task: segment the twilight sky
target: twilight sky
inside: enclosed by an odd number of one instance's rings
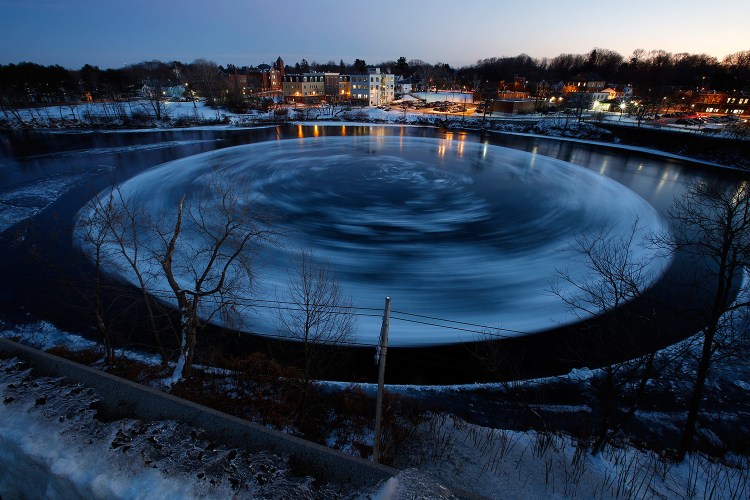
[[[553,57],[561,53],[585,53],[596,47],[612,49],[627,57],[637,48],[665,50],[669,52],[707,53],[721,59],[727,54],[750,49],[750,32],[746,29],[750,14],[750,0],[682,1],[642,0],[578,3],[537,0],[512,2],[504,0],[432,1],[380,0],[358,2],[343,0],[0,0],[0,64],[28,61],[46,65],[59,64],[74,70],[87,63],[109,69],[151,59],[188,62],[204,57],[220,64],[253,65],[272,62],[279,54],[288,65],[304,59],[320,62],[362,59],[371,64],[404,56],[432,63],[442,62],[461,67],[483,58],[528,54],[533,57]]]

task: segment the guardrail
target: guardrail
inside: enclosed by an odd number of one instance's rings
[[[57,377],[64,377],[74,383],[79,383],[94,389],[107,410],[118,416],[151,420],[174,420],[201,428],[214,440],[253,451],[268,451],[281,455],[286,455],[310,474],[327,480],[359,487],[371,486],[395,476],[398,470],[378,464],[243,420],[153,389],[5,339],[0,339],[0,357],[15,357],[27,362],[40,374]]]

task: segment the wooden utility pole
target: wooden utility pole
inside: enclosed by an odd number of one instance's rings
[[[391,297],[386,297],[379,344],[379,357],[378,361],[379,365],[378,386],[376,405],[375,430],[373,454],[373,461],[377,463],[379,460],[381,433],[382,417],[382,404],[384,392],[384,380],[389,328],[390,307]]]

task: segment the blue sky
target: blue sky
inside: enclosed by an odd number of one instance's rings
[[[78,68],[87,63],[105,68],[154,59],[190,62],[198,57],[215,60],[218,64],[254,65],[272,62],[279,55],[289,64],[303,59],[320,62],[363,59],[372,64],[402,56],[434,63],[443,62],[459,67],[483,58],[515,55],[524,52],[534,57],[552,57],[561,53],[585,53],[596,47],[612,49],[627,57],[635,49],[663,49],[669,52],[705,53],[721,58],[730,53],[750,49],[747,23],[750,18],[750,0],[728,0],[711,2],[643,0],[621,2],[577,3],[530,0],[511,2],[493,0],[409,2],[405,1],[269,0],[189,0],[175,1],[153,0],[0,0],[0,65],[24,61]]]

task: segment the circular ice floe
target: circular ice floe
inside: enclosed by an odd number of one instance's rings
[[[240,146],[178,160],[150,170],[120,185],[124,197],[137,199],[154,219],[173,212],[183,193],[194,203],[206,200],[212,171],[231,181],[254,213],[272,214],[283,237],[276,246],[255,245],[256,287],[249,298],[274,300],[285,295],[290,255],[302,248],[312,250],[317,259],[330,261],[344,290],[358,307],[381,308],[384,296],[392,296],[394,310],[473,324],[454,323],[395,314],[390,333],[390,345],[411,346],[455,343],[484,338],[482,325],[503,328],[502,335],[519,335],[542,330],[577,319],[559,297],[550,292],[555,276],[562,271],[582,279],[589,277],[584,263],[570,248],[576,239],[606,232],[611,236],[627,235],[637,220],[638,229],[633,258],[650,260],[644,278],[644,286],[656,279],[670,262],[639,243],[647,234],[667,229],[666,223],[649,203],[632,191],[609,178],[562,161],[510,149],[471,142],[419,138],[363,136],[284,140]],[[275,314],[266,307],[246,310],[243,330],[276,335]],[[369,316],[358,316],[357,342],[375,344],[381,327],[377,311]],[[395,317],[438,323],[440,327],[400,320]],[[563,293],[574,293],[572,288],[559,284]]]

